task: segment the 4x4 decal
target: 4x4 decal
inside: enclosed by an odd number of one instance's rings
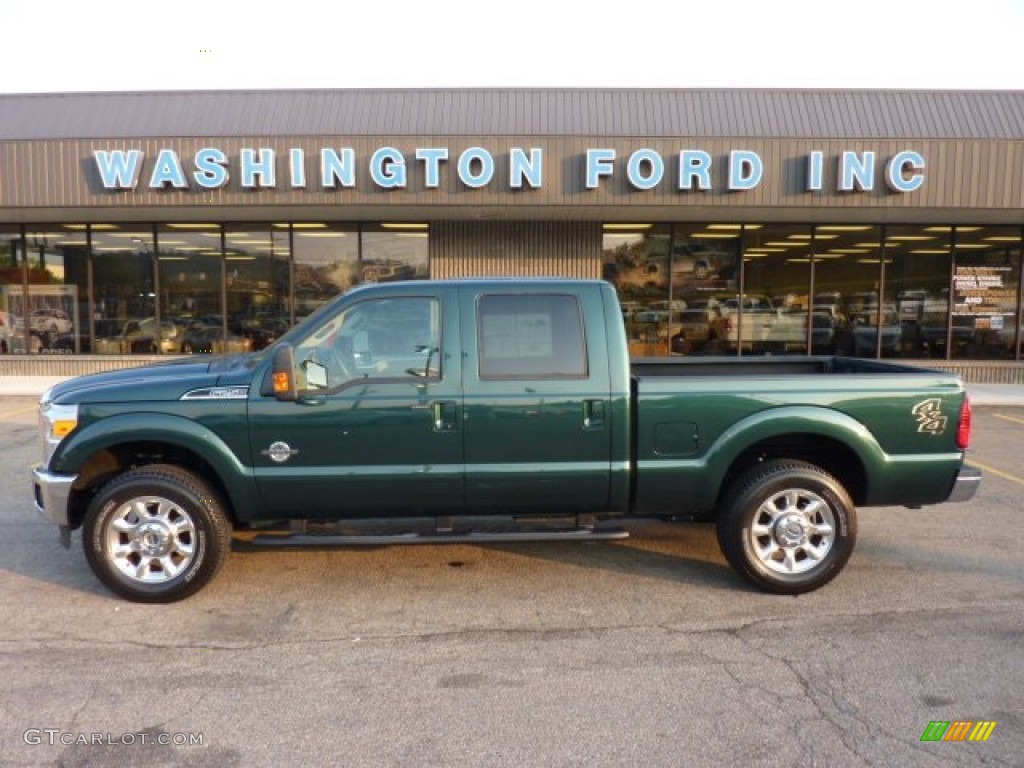
[[[941,411],[941,399],[933,398],[921,402],[913,407],[912,412],[918,421],[918,433],[930,433],[934,435],[940,435],[944,433],[949,419]]]

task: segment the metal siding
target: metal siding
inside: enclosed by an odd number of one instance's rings
[[[574,222],[475,222],[453,221],[436,223],[432,228],[430,261],[432,278],[524,276],[548,276],[586,278],[598,278],[601,273],[601,229],[599,224]]]

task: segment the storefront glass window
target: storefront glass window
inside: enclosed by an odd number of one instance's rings
[[[731,346],[740,343],[743,353],[792,354],[805,354],[807,349],[811,263],[811,230],[809,226],[777,225],[746,225],[743,230],[744,246],[743,256],[744,284],[743,313],[734,323],[727,319],[731,327],[729,337]],[[831,346],[832,340],[827,332],[832,325],[820,312],[813,316],[815,327],[814,339],[818,348]]]
[[[957,227],[955,234],[955,252],[952,283],[953,293],[951,333],[953,337],[950,355],[955,359],[1019,359],[1020,313],[1019,305],[1022,243],[1020,229],[990,227]]]
[[[293,223],[292,228],[292,244],[294,256],[294,320],[301,320],[338,294],[347,290],[358,283],[359,239],[358,228],[354,225],[331,225],[324,223]]]
[[[946,357],[947,325],[949,306],[950,265],[952,256],[951,227],[938,225],[886,226],[885,231],[885,288],[883,293],[881,339],[881,353],[883,357]]]
[[[169,352],[191,353],[221,351],[224,342],[225,324],[222,295],[224,262],[221,250],[221,229],[218,224],[164,224],[158,231],[157,246],[159,273],[160,326],[151,330],[151,347]]]
[[[258,350],[266,347],[290,327],[289,294],[289,237],[286,225],[256,227],[227,227],[225,232],[226,244],[225,257],[228,331],[226,349],[230,351]]]
[[[152,226],[136,224],[99,224],[91,227],[92,269],[92,288],[91,313],[85,326],[83,349],[98,354],[150,354],[155,350],[170,354],[179,351],[170,344],[160,344],[156,331],[155,250]]]
[[[671,249],[671,284],[672,302],[680,308],[680,314],[671,331],[670,349],[673,354],[735,354],[739,347],[737,343],[740,255],[743,229],[740,224],[726,223],[692,224],[675,224]]]
[[[66,224],[31,229],[26,233],[25,248],[28,270],[27,294],[15,292],[9,296],[10,312],[16,316],[18,327],[28,327],[28,351],[49,354],[71,354],[81,350],[82,324],[87,318],[88,254],[87,226],[83,224]]]
[[[0,354],[6,354],[24,350],[23,317],[20,324],[16,315],[11,312],[11,296],[15,293],[22,293],[24,281],[23,261],[21,254],[20,229],[15,226],[0,226]]]
[[[670,258],[671,228],[667,225],[635,224],[605,224],[603,235],[603,276],[616,287],[621,304],[631,356],[638,357],[666,355],[669,351],[670,337],[678,332],[683,304],[674,305],[671,297]]]
[[[428,277],[429,228],[427,224],[417,223],[385,223],[378,225],[363,225],[360,274],[360,282],[387,282],[399,280],[424,279]]]
[[[811,306],[812,338],[812,353],[850,355],[872,358],[876,357],[878,342],[879,297],[883,251],[880,227],[869,225],[826,224],[814,226],[811,240],[814,263]],[[883,314],[886,324],[883,336],[888,344],[892,339],[893,327],[892,318]],[[895,330],[897,340],[899,331],[897,322]]]

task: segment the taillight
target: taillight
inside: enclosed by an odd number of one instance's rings
[[[971,434],[971,408],[969,398],[965,395],[961,408],[956,441],[957,447],[962,450],[966,450],[969,446]]]

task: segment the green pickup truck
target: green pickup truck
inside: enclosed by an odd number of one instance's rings
[[[171,363],[80,377],[52,387],[40,401],[44,462],[33,470],[35,504],[69,546],[71,531],[81,526],[87,561],[107,588],[134,601],[167,602],[193,594],[215,575],[237,535],[254,545],[285,546],[614,539],[628,535],[621,522],[635,518],[716,519],[721,550],[739,573],[766,591],[798,595],[832,580],[849,559],[856,535],[856,506],[933,504],[971,499],[982,476],[963,462],[970,434],[970,407],[959,378],[945,373],[841,357],[629,360],[621,310],[613,286],[597,281],[504,279],[389,283],[359,287],[335,299],[260,353]]]

